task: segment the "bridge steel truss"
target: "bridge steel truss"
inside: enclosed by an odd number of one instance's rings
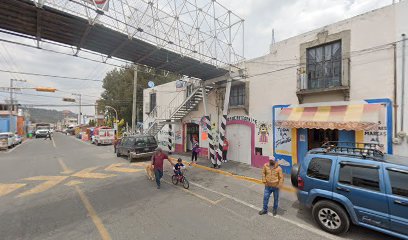
[[[75,56],[84,48],[92,35],[96,25],[100,25],[128,36],[119,43],[115,43],[116,47],[108,52],[101,52],[109,59],[125,49],[133,39],[141,40],[155,47],[133,59],[124,59],[134,63],[166,70],[173,65],[185,65],[183,59],[188,58],[230,71],[236,71],[244,60],[244,20],[215,0],[100,0],[96,1],[88,0],[18,0],[24,2],[33,2],[38,9],[48,7],[85,19],[90,23],[80,33],[80,37],[76,43]],[[41,41],[41,26],[37,27],[36,40]],[[159,55],[161,56],[161,63],[147,61],[153,59]],[[182,69],[188,73],[189,68],[195,68],[195,63]],[[36,20],[37,24],[42,16],[38,15]],[[103,6],[95,4],[95,2],[104,3]],[[180,74],[185,73],[179,69]]]

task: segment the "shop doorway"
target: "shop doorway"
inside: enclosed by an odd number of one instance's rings
[[[308,129],[308,150],[321,147],[324,142],[329,141],[339,141],[339,132],[337,129],[331,130],[333,129]]]
[[[192,151],[193,145],[193,139],[194,139],[199,142],[200,141],[199,136],[199,125],[194,123],[187,123],[186,126],[187,129],[186,134],[187,141],[186,142],[187,145],[186,146],[187,151]]]

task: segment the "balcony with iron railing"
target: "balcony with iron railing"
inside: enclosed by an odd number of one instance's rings
[[[348,79],[351,78],[347,77],[345,82],[343,78],[344,74],[337,77],[324,77],[324,76],[316,78],[316,77],[312,79],[308,77],[304,69],[300,68],[297,72],[297,88],[296,92],[299,102],[299,103],[303,103],[304,98],[309,95],[313,95],[317,94],[326,93],[338,92],[342,93],[344,97],[344,101],[348,101],[350,92],[350,85]]]

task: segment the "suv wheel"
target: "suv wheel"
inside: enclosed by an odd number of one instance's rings
[[[291,173],[291,181],[292,185],[296,188],[298,187],[298,178],[300,167],[298,164],[296,164],[292,166]]]
[[[313,206],[312,213],[314,219],[320,227],[320,228],[329,233],[338,235],[342,233],[347,232],[350,226],[350,221],[348,216],[345,210],[341,206],[331,201],[323,200],[318,202]]]

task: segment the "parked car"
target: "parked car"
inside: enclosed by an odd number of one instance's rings
[[[136,160],[145,159],[149,159],[153,155],[155,150],[158,146],[156,140],[154,136],[144,135],[136,135],[130,136],[123,137],[116,147],[116,153],[118,157],[123,155],[128,157],[129,161]]]
[[[14,137],[15,142],[14,140],[14,145],[18,145],[22,143],[22,136],[20,136],[17,134],[15,134],[15,139]]]
[[[0,133],[0,135],[8,137],[7,138],[7,148],[13,148],[15,145],[15,134],[11,132],[2,132],[4,133]]]
[[[0,134],[0,150],[7,150],[8,148],[8,135],[2,134]]]
[[[295,165],[292,169],[291,177],[292,183],[298,190],[298,199],[301,204],[311,208],[313,218],[322,229],[333,234],[340,234],[348,231],[350,224],[358,225],[403,239],[408,239],[408,158],[384,154],[378,150],[365,148],[355,148],[363,144],[345,148],[340,142],[337,146],[333,145],[331,147],[315,149],[309,151],[299,166]]]

